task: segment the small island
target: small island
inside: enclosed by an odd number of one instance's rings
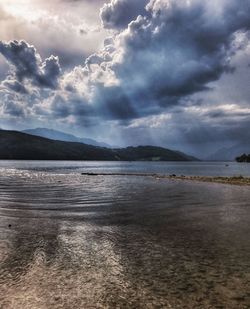
[[[248,154],[244,154],[236,158],[236,161],[240,163],[250,163],[250,154],[246,155]]]

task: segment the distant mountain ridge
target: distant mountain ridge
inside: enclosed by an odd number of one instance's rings
[[[218,150],[208,157],[206,159],[210,161],[234,161],[237,156],[241,153],[250,153],[250,143],[248,144],[238,143],[230,147],[225,147]]]
[[[76,142],[95,146],[112,148],[110,147],[113,147],[103,142],[100,142],[93,139],[87,138],[81,138],[74,135],[51,129],[45,128],[37,128],[33,129],[27,129],[22,131],[23,133],[27,133],[28,134],[42,137],[50,139],[55,140],[70,142]]]
[[[0,159],[31,160],[84,160],[135,161],[186,161],[197,160],[197,159],[180,152],[160,147],[148,146],[144,146],[121,148],[113,149],[73,142],[68,142],[49,139],[21,132],[0,130]]]

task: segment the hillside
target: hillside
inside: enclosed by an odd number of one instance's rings
[[[167,149],[161,147],[149,146],[140,146],[136,147],[129,147],[121,149],[115,149],[120,159],[124,161],[192,161],[197,160],[196,158],[192,157],[180,152]]]
[[[1,130],[0,133],[0,159],[16,159],[39,160],[114,160],[115,156],[112,151],[106,148],[97,147],[89,145],[78,143],[58,141],[52,140],[23,133],[15,131],[5,131]]]
[[[190,157],[182,153],[159,147],[148,146],[130,147],[122,149],[111,149],[102,147],[98,147],[81,143],[67,142],[52,140],[16,131],[8,131],[0,130],[0,159],[32,160],[98,160],[121,161],[191,161]]]

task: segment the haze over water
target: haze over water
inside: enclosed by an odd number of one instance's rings
[[[250,211],[250,192],[249,187],[183,181],[132,176],[91,176],[81,175],[82,172],[136,172],[170,174],[225,176],[241,175],[250,176],[250,165],[245,164],[229,163],[228,167],[223,163],[178,163],[68,162],[21,162],[1,161],[0,166],[0,259],[1,263],[0,276],[0,308],[8,308],[138,308],[249,308],[250,300],[250,227],[249,223]]]

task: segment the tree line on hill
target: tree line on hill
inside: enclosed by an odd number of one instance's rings
[[[250,163],[250,154],[246,155],[248,154],[244,154],[236,158],[236,161],[240,163],[244,163],[245,162]]]

